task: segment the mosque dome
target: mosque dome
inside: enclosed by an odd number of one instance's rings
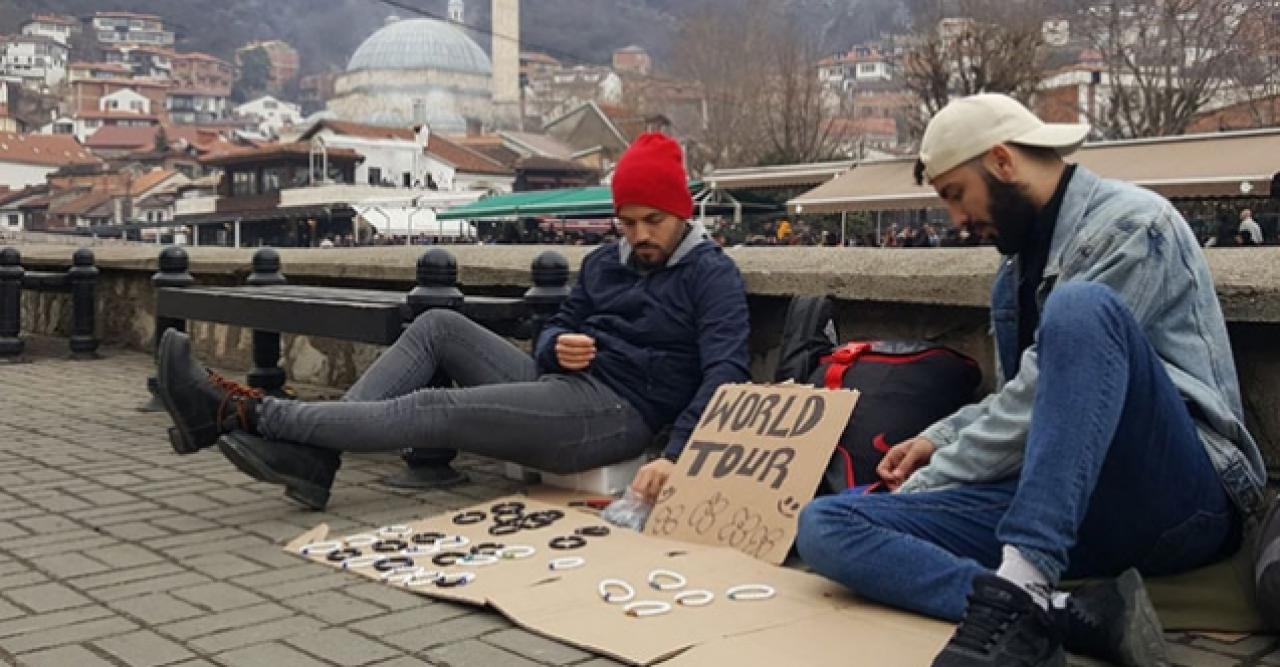
[[[362,70],[387,70],[430,69],[488,75],[492,74],[490,60],[484,51],[460,29],[448,23],[433,19],[420,19],[393,20],[369,37],[356,49],[347,66],[347,72]]]

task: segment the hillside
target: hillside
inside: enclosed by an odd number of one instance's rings
[[[280,38],[289,42],[300,52],[304,73],[342,68],[357,45],[393,13],[407,18],[411,13],[376,0],[6,0],[0,3],[0,34],[17,32],[21,23],[37,11],[85,16],[104,9],[157,14],[172,22],[179,34],[178,49],[203,51],[231,59],[236,48],[252,40]],[[679,26],[680,16],[692,6],[720,5],[728,13],[741,6],[741,0],[525,0],[521,4],[525,47],[548,49],[563,60],[606,63],[612,50],[630,44],[643,45],[660,59]],[[834,51],[899,24],[904,0],[776,0],[780,9],[796,18],[825,50]],[[487,0],[468,0],[468,20],[472,25],[487,26],[489,7]],[[445,12],[446,0],[402,0],[402,4],[416,6],[440,16]],[[478,34],[477,40],[487,47],[487,37]]]

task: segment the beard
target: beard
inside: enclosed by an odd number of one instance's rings
[[[1007,256],[1015,255],[1025,248],[1031,235],[1032,226],[1036,224],[1036,220],[1039,215],[1039,207],[1027,196],[1024,186],[1018,183],[1007,183],[999,180],[984,170],[982,175],[989,192],[989,222],[994,228],[994,243],[1001,254]]]
[[[668,258],[667,254],[658,244],[652,243],[643,243],[633,247],[633,256],[637,265],[641,268],[646,269],[653,269],[658,268],[666,264]],[[656,256],[653,260],[648,260],[640,254],[641,250],[654,253]]]

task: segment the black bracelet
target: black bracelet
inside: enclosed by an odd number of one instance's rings
[[[347,547],[347,548],[337,549],[329,552],[325,558],[330,562],[341,562],[347,559],[360,556],[362,553],[359,549]]]
[[[492,555],[496,555],[498,551],[506,546],[500,543],[486,542],[472,546],[469,552],[473,555],[479,554]]]
[[[395,553],[403,550],[407,548],[407,543],[402,540],[396,539],[388,539],[386,540],[380,540],[372,545],[372,551],[379,553]]]
[[[391,556],[378,561],[372,566],[379,572],[387,572],[398,567],[409,567],[414,565],[413,559],[405,556]]]
[[[580,528],[575,531],[576,535],[591,537],[603,537],[610,534],[610,529],[605,526],[590,526]]]
[[[411,538],[412,542],[420,545],[433,544],[443,539],[447,536],[443,533],[437,532],[428,532],[415,534]]]
[[[489,534],[495,536],[501,536],[513,534],[520,531],[522,527],[521,522],[502,522],[490,526],[488,530]]]
[[[460,525],[464,525],[478,523],[485,520],[487,516],[484,512],[478,511],[469,511],[467,512],[463,512],[453,517],[453,523]]]
[[[443,552],[433,557],[432,560],[433,564],[443,567],[447,567],[455,565],[457,561],[467,556],[467,554],[462,552],[452,552]]]
[[[562,536],[554,538],[549,542],[549,546],[554,549],[563,550],[577,549],[586,545],[586,540],[582,537],[578,535],[572,535],[568,536]]]
[[[490,510],[495,516],[500,514],[515,515],[523,514],[525,508],[525,504],[520,502],[507,502],[493,505]]]

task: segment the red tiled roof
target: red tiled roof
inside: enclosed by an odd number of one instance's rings
[[[466,147],[453,142],[439,135],[433,133],[429,137],[426,152],[435,156],[451,164],[460,172],[499,175],[513,175],[512,170],[493,159]]]
[[[308,157],[311,153],[311,146],[309,142],[300,141],[291,143],[276,143],[227,151],[222,153],[201,158],[200,163],[210,165],[219,165],[250,161],[258,161],[281,157]],[[329,148],[326,152],[329,160],[343,160],[358,161],[363,160],[363,156],[351,149],[341,148]]]
[[[100,11],[95,13],[94,17],[111,18],[135,18],[162,22],[161,17],[157,15],[136,13],[119,11]]]
[[[106,191],[91,190],[78,196],[60,201],[51,205],[49,211],[49,215],[82,215],[112,199],[113,195]]]
[[[230,89],[207,87],[177,87],[169,90],[166,94],[169,96],[194,96],[217,97],[229,97],[230,93]]]
[[[34,14],[31,19],[23,25],[37,22],[54,24],[75,26],[80,24],[79,20],[72,17],[46,14]]]
[[[183,52],[179,53],[174,53],[171,57],[175,59],[194,60],[201,60],[209,62],[215,62],[230,65],[230,63],[213,55],[201,52]]]
[[[70,69],[88,69],[104,71],[132,72],[130,67],[121,63],[97,62],[88,62],[80,61],[71,63],[67,67]]]
[[[105,126],[89,136],[84,145],[91,149],[106,149],[121,148],[126,149],[149,148],[154,145],[157,132],[157,126]]]
[[[7,162],[53,166],[88,164],[100,164],[100,160],[89,153],[71,135],[57,135],[21,134],[0,132],[0,162]]]
[[[166,180],[174,176],[177,172],[163,169],[153,169],[153,170],[134,179],[130,184],[129,194],[134,196],[139,195],[162,183]]]
[[[336,134],[373,139],[396,139],[412,141],[417,137],[414,130],[408,127],[403,128],[376,126],[344,121],[326,119],[320,121],[299,138],[303,140],[308,140],[327,127]]]

